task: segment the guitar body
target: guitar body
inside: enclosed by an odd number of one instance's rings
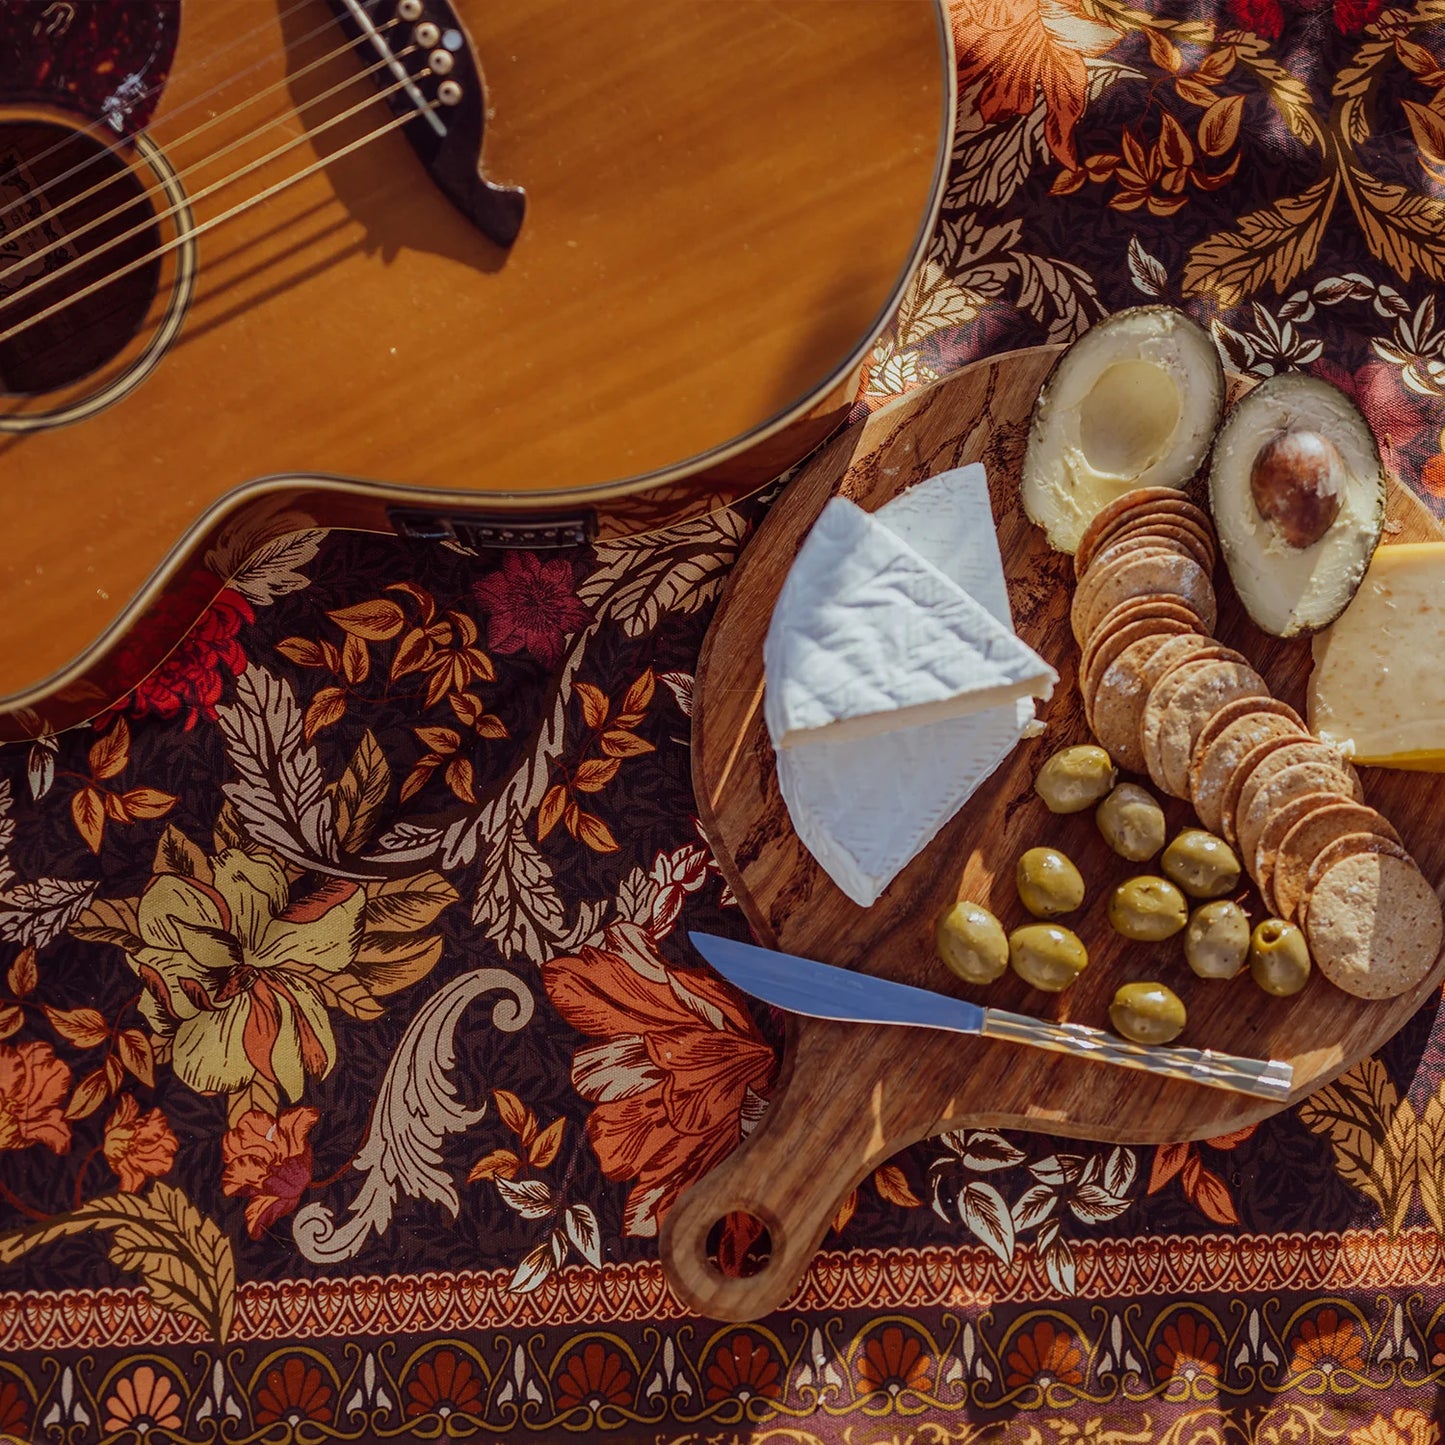
[[[558,544],[645,531],[708,511],[763,484],[815,445],[846,413],[863,362],[920,260],[938,205],[952,130],[951,56],[936,0],[386,0],[112,0],[105,4],[0,3],[0,562],[0,737],[23,737],[95,716],[159,664],[225,582],[225,561],[290,530],[336,525],[499,544]]]

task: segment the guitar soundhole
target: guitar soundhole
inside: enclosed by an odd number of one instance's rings
[[[82,380],[119,354],[139,331],[158,292],[161,238],[145,184],[114,151],[88,136],[50,123],[25,121],[0,123],[0,393],[23,396],[50,392]]]

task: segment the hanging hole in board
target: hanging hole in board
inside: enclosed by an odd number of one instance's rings
[[[749,1278],[762,1272],[769,1262],[772,1251],[772,1237],[766,1224],[751,1213],[739,1211],[731,1213],[716,1221],[709,1232],[706,1242],[706,1253],[709,1266],[726,1277]]]

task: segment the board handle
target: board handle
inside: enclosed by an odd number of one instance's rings
[[[897,1120],[882,1121],[845,1092],[815,1090],[806,1070],[795,1068],[752,1135],[712,1171],[689,1187],[661,1222],[659,1255],[672,1288],[689,1308],[705,1316],[732,1322],[752,1321],[781,1307],[793,1292],[823,1240],[841,1199],[877,1165],[906,1144],[888,1131],[897,1127]],[[758,1272],[744,1278],[722,1274],[708,1258],[707,1242],[716,1224],[732,1212],[749,1212],[765,1226],[772,1240],[767,1260]]]

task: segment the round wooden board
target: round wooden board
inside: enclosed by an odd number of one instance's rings
[[[773,509],[732,574],[699,660],[694,728],[694,784],[703,826],[760,944],[1035,1016],[1107,1027],[1107,1004],[1120,983],[1149,977],[1167,982],[1185,1000],[1191,1021],[1180,1043],[1290,1061],[1298,1100],[1380,1046],[1441,986],[1442,965],[1410,995],[1374,1004],[1351,998],[1318,976],[1293,1000],[1269,999],[1245,975],[1225,983],[1197,980],[1184,965],[1179,938],[1157,945],[1128,943],[1109,928],[1104,908],[1111,886],[1138,870],[1105,847],[1089,813],[1054,818],[1031,792],[1036,769],[1058,747],[1089,739],[1075,680],[1079,654],[1068,625],[1073,558],[1052,551],[1018,503],[1018,471],[1030,408],[1059,349],[1041,348],[990,359],[893,403],[840,436],[799,474]],[[834,886],[794,834],[778,790],[762,709],[762,649],[774,602],[799,546],[825,502],[838,492],[872,511],[914,483],[974,460],[985,463],[1016,629],[1060,672],[1060,685],[1039,712],[1047,727],[1042,738],[1024,743],[869,910],[854,905]],[[662,1258],[678,1294],[702,1313],[730,1319],[753,1319],[783,1304],[818,1247],[840,1200],[876,1166],[916,1139],[962,1126],[1043,1130],[1060,1135],[1137,1144],[1220,1136],[1280,1108],[1258,1099],[981,1038],[794,1018],[779,1086],[761,1126],[721,1166],[685,1193],[663,1225]],[[932,939],[936,919],[958,897],[984,901],[1009,929],[1026,920],[1012,885],[1016,857],[1038,842],[1056,845],[1076,860],[1090,888],[1085,909],[1069,919],[1090,949],[1091,964],[1071,990],[1053,997],[1030,989],[1010,973],[986,990],[961,985],[938,960]],[[1362,769],[1367,799],[1389,817],[1432,881],[1445,880],[1445,776]],[[1303,712],[1310,646],[1267,638],[1246,620],[1220,564],[1218,636],[1247,655],[1282,698]],[[706,1263],[704,1243],[715,1220],[745,1209],[769,1226],[772,1256],[760,1274],[727,1279]],[[1438,540],[1443,530],[1406,488],[1392,484],[1386,542]],[[1238,894],[1255,920],[1267,913],[1252,887]],[[1194,819],[1185,804],[1169,806],[1170,831]]]

